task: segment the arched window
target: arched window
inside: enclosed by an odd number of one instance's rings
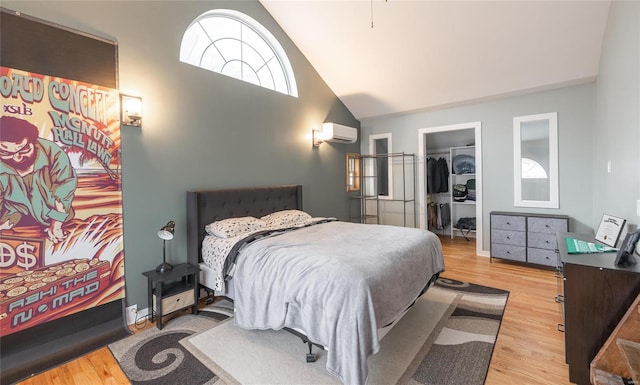
[[[297,88],[294,75],[288,59],[282,47],[270,32],[255,20],[244,14],[233,10],[221,9],[216,9],[204,13],[196,18],[188,27],[183,36],[180,49],[180,61],[251,83],[289,95],[297,97]]]
[[[522,163],[522,179],[547,179],[548,177],[546,172],[543,166],[536,161],[532,159],[523,157],[521,161]]]

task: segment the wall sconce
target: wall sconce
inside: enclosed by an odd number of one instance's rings
[[[313,146],[317,147],[325,141],[343,143],[356,143],[358,138],[357,129],[352,127],[342,125],[334,123],[323,123],[322,130],[315,129],[312,131],[313,139]]]
[[[313,147],[319,147],[321,143],[325,142],[324,141],[324,138],[321,130],[317,129],[313,129],[312,132]]]
[[[141,97],[138,97],[121,94],[121,124],[124,125],[137,127],[141,127],[142,111],[142,101]]]

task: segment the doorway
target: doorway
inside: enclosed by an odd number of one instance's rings
[[[427,190],[427,166],[428,150],[437,148],[441,151],[448,150],[451,155],[458,149],[469,148],[464,152],[472,154],[475,159],[475,200],[473,204],[475,211],[466,204],[464,210],[470,210],[475,215],[476,221],[475,239],[476,245],[476,254],[489,257],[489,253],[483,250],[482,175],[482,154],[481,131],[481,122],[466,123],[434,127],[423,128],[418,130],[418,141],[419,145],[418,158],[418,188],[419,228],[428,229]],[[454,201],[451,190],[453,178],[449,184],[449,202],[451,210],[451,226],[455,225],[454,220],[456,211],[462,204]],[[465,235],[461,233],[456,234],[457,230],[452,230],[451,235]],[[451,164],[449,163],[449,172],[451,174]]]

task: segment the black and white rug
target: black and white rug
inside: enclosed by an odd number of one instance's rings
[[[301,385],[340,384],[339,380],[326,372],[326,352],[313,349],[319,359],[314,363],[306,363],[307,346],[300,339],[285,331],[247,331],[234,326],[232,317],[233,311],[229,302],[219,302],[217,307],[206,308],[197,316],[185,315],[168,322],[162,332],[154,328],[132,336],[109,346],[132,384],[208,384],[223,385],[292,384]],[[397,325],[383,337],[380,351],[369,358],[369,385],[408,384],[413,385],[480,385],[484,383],[509,293],[507,291],[441,278],[416,303]]]
[[[458,294],[450,309],[449,315],[442,318],[439,325],[410,364],[398,383],[406,384],[443,385],[455,384],[478,385],[484,384],[506,304],[509,292],[484,286],[441,278],[432,289],[439,290],[448,290]]]
[[[368,385],[410,384],[415,385],[446,385],[451,384],[480,385],[484,383],[508,297],[507,291],[442,278],[418,300],[414,306],[382,339],[380,351],[368,359],[369,376]],[[191,337],[184,342],[194,354],[211,368],[228,384],[294,384],[299,385],[340,384],[339,380],[326,371],[326,352],[315,350],[319,357],[317,361],[310,364],[305,361],[306,347],[300,339],[285,331],[247,331],[234,326],[232,318],[211,330]]]
[[[178,384],[201,385],[225,385],[215,373],[198,359],[186,348],[180,342],[198,333],[204,332],[213,328],[233,314],[232,305],[226,301],[221,301],[204,309],[198,316],[192,315],[184,315],[167,322],[161,331],[154,327],[127,337],[115,343],[109,345],[109,348],[130,381],[134,385],[152,384],[157,385],[173,385]]]

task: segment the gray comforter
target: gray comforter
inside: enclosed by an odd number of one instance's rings
[[[344,384],[365,384],[367,377],[367,357],[380,349],[376,330],[391,322],[414,301],[433,275],[444,270],[444,264],[441,245],[436,235],[425,230],[379,225],[369,225],[341,222],[328,222],[299,229],[253,242],[240,251],[233,281],[235,291],[236,325],[248,329],[279,329],[286,327],[301,329],[311,341],[321,344],[328,349],[326,369],[342,380]]]

